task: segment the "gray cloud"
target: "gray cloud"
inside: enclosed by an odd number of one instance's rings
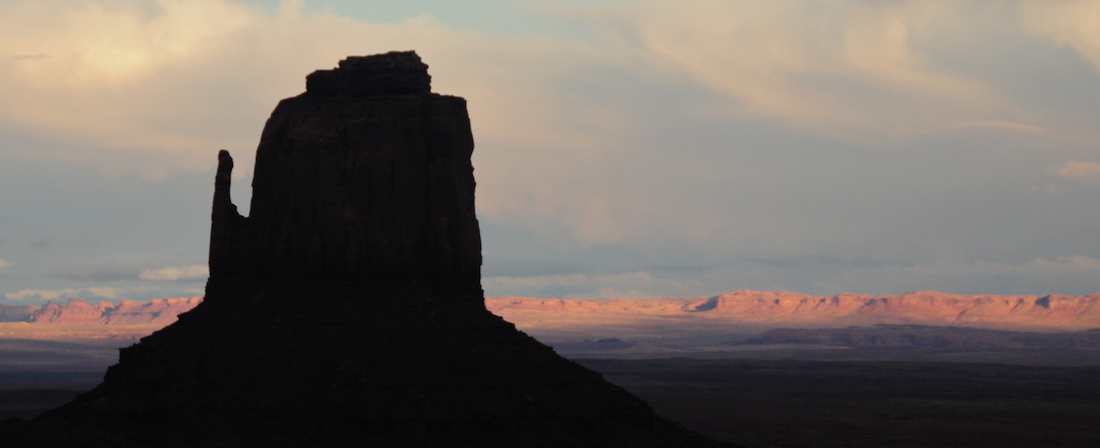
[[[54,274],[54,277],[65,280],[84,283],[88,282],[101,283],[128,281],[134,280],[139,277],[131,270],[115,270],[103,267],[98,267],[86,270],[76,270]]]
[[[383,22],[291,8],[274,11],[222,1],[168,3],[153,9],[130,4],[96,12],[72,3],[13,2],[0,7],[0,54],[69,54],[5,66],[0,78],[13,94],[1,99],[0,142],[13,150],[0,155],[0,199],[19,208],[5,211],[5,237],[17,242],[56,235],[56,250],[35,252],[17,246],[8,256],[41,273],[36,280],[3,279],[3,290],[80,287],[81,283],[128,282],[146,266],[173,266],[205,255],[214,149],[230,146],[241,163],[233,194],[247,205],[249,162],[260,128],[277,99],[302,91],[304,73],[334,64],[343,55],[416,47],[431,66],[436,91],[467,96],[477,141],[478,208],[484,229],[486,288],[492,294],[544,291],[549,294],[701,294],[735,288],[888,291],[935,288],[1008,292],[1100,289],[1099,277],[1069,267],[1100,256],[1100,182],[1095,182],[1100,38],[1086,19],[1100,8],[1095,2],[898,2],[872,7],[860,1],[839,1],[826,10],[799,3],[776,6],[762,2],[705,0],[687,5],[654,2],[576,7],[545,5],[562,27],[506,35],[454,26],[447,18],[428,14]],[[202,277],[147,271],[144,282]],[[72,272],[54,285],[46,272]],[[112,266],[91,270],[89,260]]]
[[[101,287],[87,287],[85,288],[43,289],[23,289],[7,293],[3,296],[7,299],[13,301],[53,301],[76,298],[91,299],[114,299],[119,298],[121,291],[115,288]]]
[[[162,267],[143,270],[138,277],[143,280],[154,281],[189,281],[205,279],[209,274],[207,266],[203,265],[189,265],[185,266],[176,266]]]
[[[1059,176],[1075,181],[1086,182],[1093,182],[1100,183],[1100,163],[1093,162],[1071,161],[1062,165],[1057,172]]]

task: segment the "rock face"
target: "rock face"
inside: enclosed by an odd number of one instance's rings
[[[685,310],[708,315],[712,318],[764,325],[778,325],[815,327],[890,324],[904,324],[993,328],[1021,330],[1079,330],[1100,328],[1100,294],[1072,296],[1054,294],[1045,296],[976,294],[970,295],[930,291],[921,291],[892,295],[845,294],[830,296],[815,296],[806,294],[782,292],[736,291],[689,304]]]
[[[240,217],[228,194],[233,160],[226,151],[219,152],[210,253],[211,281],[302,279],[311,281],[402,282],[428,287],[434,294],[446,293],[456,301],[480,302],[480,234],[474,208],[473,139],[464,99],[429,93],[427,68],[414,53],[393,53],[377,56],[348,58],[336,69],[311,73],[305,94],[281,101],[266,124],[257,153],[250,218]]]
[[[922,291],[891,295],[845,294],[822,296],[786,291],[741,291],[730,292],[702,299],[667,298],[663,299],[555,299],[520,297],[487,298],[486,307],[523,328],[548,327],[564,328],[605,327],[612,325],[657,328],[670,325],[683,327],[707,323],[724,325],[731,329],[748,326],[763,328],[790,327],[817,328],[880,325],[913,325],[1035,331],[1070,331],[1100,329],[1100,293],[1076,296],[1054,294],[1041,296],[1023,295],[958,294],[932,291]]]
[[[202,297],[173,297],[169,298],[157,298],[146,301],[123,300],[117,303],[104,301],[94,304],[78,299],[71,299],[64,303],[47,303],[37,307],[30,307],[23,320],[31,324],[64,326],[83,325],[145,325],[156,328],[174,322],[179,314],[190,310],[201,303]]]
[[[257,153],[250,217],[241,217],[229,196],[233,160],[227,152],[220,152],[213,208],[208,282],[204,301],[173,324],[120,351],[120,362],[109,369],[102,384],[71,403],[29,422],[19,435],[31,442],[76,446],[443,446],[694,446],[708,442],[656,416],[647,405],[583,367],[565,359],[485,309],[480,281],[480,237],[474,208],[473,141],[464,99],[430,93],[427,68],[413,52],[346,59],[339,68],[310,74],[306,93],[281,101],[266,124]],[[299,306],[304,297],[327,306]]]

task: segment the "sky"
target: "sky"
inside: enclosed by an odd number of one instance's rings
[[[305,75],[348,56],[414,48],[430,67],[434,91],[467,97],[476,143],[474,162],[485,259],[483,284],[488,295],[583,296],[702,296],[735,289],[779,289],[828,294],[850,291],[882,293],[929,289],[973,293],[1100,292],[1100,2],[1091,1],[634,1],[206,1],[0,1],[0,303],[34,303],[71,298],[112,299],[202,294],[216,150],[227,147],[238,161],[233,197],[247,213],[251,162],[265,120],[279,99],[303,92]]]

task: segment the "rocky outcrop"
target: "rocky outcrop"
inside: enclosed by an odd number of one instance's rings
[[[265,125],[256,158],[250,217],[242,217],[228,195],[233,161],[227,151],[219,153],[210,248],[211,281],[302,279],[368,282],[411,282],[477,305],[480,301],[480,234],[474,208],[474,184],[471,156],[474,144],[464,98],[428,93],[426,67],[414,53],[391,53],[381,56],[346,58],[336,70],[321,70],[310,75],[306,94],[281,101]]]
[[[91,303],[78,299],[71,299],[64,303],[47,303],[37,307],[32,306],[22,321],[40,325],[72,326],[87,325],[129,325],[148,326],[155,329],[174,322],[179,314],[190,310],[199,304],[202,297],[186,297],[158,298],[145,301],[123,300],[117,303],[106,301]]]
[[[220,153],[213,201],[209,278],[203,303],[179,317],[179,321],[124,349],[99,386],[71,403],[30,422],[21,435],[30,442],[77,446],[531,446],[694,446],[708,442],[656,416],[646,404],[588,370],[565,359],[485,309],[480,281],[480,236],[474,207],[473,140],[464,99],[429,93],[426,68],[414,52],[345,59],[337,69],[310,74],[306,93],[281,101],[266,123],[257,152],[250,217],[240,216],[229,195],[233,161],[227,152]]]
[[[1055,294],[1042,296],[1020,295],[959,294],[933,291],[921,291],[890,295],[847,294],[823,296],[784,292],[736,291],[688,304],[686,310],[703,314],[711,318],[763,324],[791,326],[832,326],[896,324],[998,328],[1028,330],[1075,330],[1100,328],[1100,294],[1073,296]]]
[[[486,308],[526,331],[539,331],[547,328],[565,331],[626,326],[659,332],[671,326],[697,329],[705,323],[711,332],[723,329],[744,332],[747,325],[757,329],[788,327],[812,328],[887,325],[917,325],[945,327],[1001,329],[1019,331],[1073,331],[1100,328],[1100,294],[1082,295],[1015,295],[957,294],[929,291],[890,295],[848,294],[822,296],[780,291],[735,291],[701,299],[675,298],[614,298],[604,299],[513,297],[490,297],[485,300]],[[141,301],[125,300],[115,303],[104,301],[93,303],[78,299],[40,305],[0,305],[0,329],[41,339],[98,338],[91,328],[100,325],[139,336],[174,322],[177,315],[193,308],[202,301],[202,297],[173,297]],[[316,303],[307,296],[298,298],[283,306],[295,308],[321,308],[315,311],[299,310],[304,315],[319,315],[325,312],[339,313],[324,303]],[[263,314],[265,303],[256,303],[246,313]],[[89,331],[72,332],[68,329],[81,329]],[[31,327],[11,325],[29,323]]]
[[[487,299],[488,309],[526,329],[552,327],[561,329],[617,325],[646,326],[655,329],[663,325],[723,325],[732,329],[747,325],[757,327],[837,327],[897,324],[983,328],[1035,331],[1070,331],[1100,328],[1100,293],[1078,296],[1054,294],[1041,296],[1019,295],[958,294],[933,291],[922,291],[891,295],[845,294],[822,296],[794,292],[741,290],[700,299],[663,298],[659,299],[556,299],[521,297],[501,297]]]
[[[417,57],[409,53],[392,52],[388,54],[362,57],[349,57],[339,62],[338,67],[332,70],[318,70],[307,76],[307,91],[316,96],[338,96],[345,97],[368,96],[409,95],[426,95],[430,93],[430,76],[427,71],[427,66]]]
[[[28,321],[41,324],[71,325],[102,324],[101,319],[109,308],[113,305],[109,302],[89,303],[82,300],[73,299],[65,303],[47,303],[29,315]]]

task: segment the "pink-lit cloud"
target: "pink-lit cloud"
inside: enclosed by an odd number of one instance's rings
[[[1085,182],[1100,182],[1100,163],[1093,162],[1071,161],[1062,165],[1058,170],[1058,175],[1071,180]]]

